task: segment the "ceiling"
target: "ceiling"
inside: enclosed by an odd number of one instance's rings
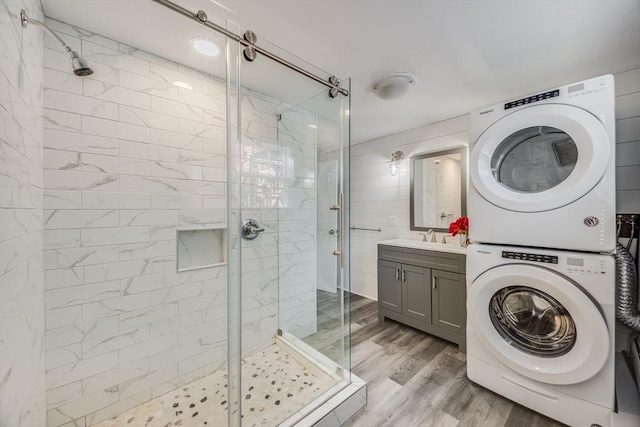
[[[431,0],[427,1],[379,0],[219,0],[223,5],[237,13],[243,26],[308,61],[343,78],[352,78],[352,140],[356,143],[468,113],[478,108],[606,73],[614,73],[640,67],[640,0],[560,1],[530,0]],[[414,90],[405,97],[394,101],[383,101],[369,91],[370,82],[390,72],[409,72],[418,79]]]
[[[238,14],[242,26],[257,33],[259,47],[269,40],[285,50],[266,44],[288,58],[286,50],[317,66],[313,71],[324,76],[322,69],[343,78],[351,78],[351,140],[356,143],[465,114],[477,108],[606,73],[614,73],[640,67],[640,0],[570,0],[556,1],[534,0],[431,0],[427,1],[375,0],[220,0],[221,4]],[[196,68],[223,76],[224,66],[211,59],[203,59],[184,47],[186,42],[198,36],[204,29],[148,0],[42,0],[46,15]],[[260,57],[253,63],[243,62],[243,84],[292,103],[298,103],[323,90],[321,86]],[[370,82],[390,72],[409,72],[417,78],[415,89],[401,99],[389,101],[380,100],[369,91]],[[188,7],[208,10],[211,19],[221,12],[207,0],[172,0]]]

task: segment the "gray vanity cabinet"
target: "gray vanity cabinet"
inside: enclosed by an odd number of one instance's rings
[[[381,285],[378,289],[378,304],[385,309],[423,322],[431,322],[431,292],[429,288],[431,269],[387,261],[378,260],[378,280]]]
[[[389,318],[458,344],[460,351],[465,352],[466,346],[465,332],[466,322],[466,312],[465,255],[392,246],[378,245],[378,313],[380,321]]]
[[[400,277],[402,268],[400,263],[385,261],[378,261],[378,278],[379,282],[383,282],[386,285],[378,288],[378,304],[385,309],[393,312],[402,313],[402,291]]]
[[[431,319],[431,293],[429,288],[431,269],[410,265],[402,264],[402,269],[401,280],[403,281],[402,292],[403,310],[402,315],[424,322],[429,322]]]
[[[433,325],[456,333],[461,335],[465,335],[466,321],[466,289],[465,276],[461,274],[435,270],[432,273],[432,286],[433,304],[432,321]]]

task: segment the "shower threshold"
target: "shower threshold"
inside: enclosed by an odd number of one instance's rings
[[[312,415],[309,420],[326,416],[321,409],[332,396],[344,389],[349,384],[310,357],[299,352],[285,340],[279,337],[274,344],[242,359],[242,427],[272,427],[278,425],[306,425],[305,416]],[[222,427],[227,425],[228,391],[226,370],[219,370],[113,417],[99,422],[91,427],[124,427],[128,426],[161,427]],[[335,408],[333,403],[328,409]]]

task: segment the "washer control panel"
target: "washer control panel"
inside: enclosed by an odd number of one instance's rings
[[[520,252],[502,251],[502,258],[529,261],[554,264],[558,264],[558,257],[556,256],[545,255],[539,254],[535,254]]]
[[[605,265],[604,261],[594,260],[596,259],[589,259],[568,257],[566,258],[567,270],[570,273],[576,273],[588,275],[605,275]]]

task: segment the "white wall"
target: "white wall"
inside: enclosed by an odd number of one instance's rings
[[[43,33],[38,27],[33,26],[23,29],[20,24],[20,10],[25,9],[30,17],[43,19],[42,8],[38,0],[10,0],[0,2],[0,427],[41,427],[45,425],[44,350],[44,301],[43,246],[42,107],[43,73],[42,69]]]
[[[351,175],[352,191],[351,224],[360,227],[382,228],[383,232],[352,231],[351,270],[352,292],[377,300],[377,241],[395,238],[418,238],[418,233],[409,231],[409,156],[420,152],[436,150],[457,145],[468,145],[469,116],[465,115],[422,127],[358,144],[352,147],[352,166]],[[616,161],[617,211],[621,213],[640,213],[640,68],[615,74],[616,98],[616,128],[617,156]],[[405,154],[400,173],[394,177],[390,175],[386,162],[390,159],[391,152],[402,150]],[[398,225],[391,225],[395,220]]]

